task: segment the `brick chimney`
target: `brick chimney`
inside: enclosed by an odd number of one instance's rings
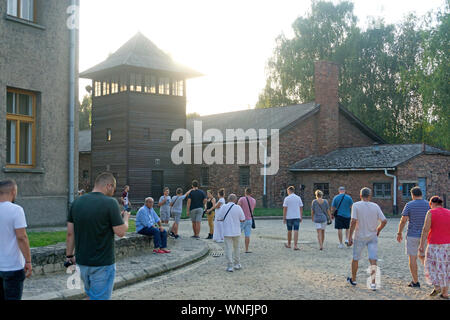
[[[315,102],[320,105],[320,110],[317,119],[316,130],[316,155],[324,155],[339,148],[339,98],[338,94],[339,78],[339,71],[340,67],[337,63],[326,61],[315,61]]]

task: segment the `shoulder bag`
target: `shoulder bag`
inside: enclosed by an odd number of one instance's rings
[[[228,214],[234,205],[233,203],[228,210],[226,214],[222,220],[220,220],[218,221],[224,222]]]
[[[252,229],[256,229],[255,219],[254,218],[250,203],[248,197],[245,197],[247,201],[250,213],[251,213],[252,221]]]
[[[335,211],[334,210],[333,216],[336,218],[338,214],[338,210],[340,207],[345,197],[345,194],[343,194],[343,196],[338,206]]]

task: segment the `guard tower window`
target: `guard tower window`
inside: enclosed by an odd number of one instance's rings
[[[136,89],[136,74],[130,74],[130,91],[135,91]]]
[[[112,79],[111,84],[111,94],[114,94],[119,92],[119,81],[118,76],[114,76]]]
[[[147,75],[145,76],[144,87],[144,92],[147,93],[155,94],[156,92],[156,77],[152,75]]]
[[[140,74],[136,74],[135,77],[136,77],[135,80],[136,78],[135,86],[136,92],[140,92],[144,91],[142,89],[142,75]]]
[[[159,94],[168,95],[170,95],[170,79],[166,77],[163,77],[159,79]]]
[[[126,74],[121,74],[120,77],[120,92],[124,92],[128,90],[128,83]]]
[[[184,88],[183,84],[183,80],[174,80],[172,83],[172,95],[177,96],[183,96],[183,92]]]
[[[94,84],[94,96],[97,97],[101,96],[102,92],[102,85],[101,81],[95,81]]]

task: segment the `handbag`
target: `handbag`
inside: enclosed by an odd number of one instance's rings
[[[251,207],[248,197],[245,197],[247,201],[250,213],[251,213],[252,221],[252,229],[256,229],[255,219],[254,218]]]
[[[327,225],[331,225],[332,223],[332,222],[328,214],[327,215],[327,211],[323,209],[323,208],[319,202],[317,202],[319,206],[325,215],[327,220]],[[325,203],[325,200],[324,201]]]
[[[333,216],[336,218],[338,214],[338,210],[340,207],[340,206],[342,203],[345,197],[345,194],[344,194],[338,206],[335,211],[334,210]]]

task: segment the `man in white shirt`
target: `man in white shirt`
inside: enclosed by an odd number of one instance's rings
[[[294,230],[294,250],[300,250],[298,247],[298,238],[300,223],[302,222],[303,210],[303,204],[301,198],[295,194],[295,187],[291,186],[287,189],[288,196],[284,199],[283,208],[283,223],[287,225],[287,233],[288,243],[284,245],[287,248],[291,248],[292,230]]]
[[[25,277],[30,277],[32,272],[31,255],[29,243],[26,231],[27,226],[24,212],[22,208],[14,203],[17,193],[17,184],[12,180],[0,181],[0,301],[5,300],[21,300]]]
[[[347,282],[356,287],[356,277],[358,269],[358,263],[361,257],[362,250],[366,247],[368,248],[369,260],[371,267],[371,271],[372,283],[370,284],[370,288],[375,291],[376,289],[376,279],[374,275],[377,267],[378,254],[378,237],[380,233],[387,224],[387,220],[380,208],[377,204],[370,201],[372,193],[369,188],[363,188],[360,192],[361,201],[354,204],[352,208],[350,232],[349,233],[349,247],[354,244],[352,266],[352,277],[347,277]],[[355,233],[355,237],[353,241],[353,233]]]
[[[217,220],[223,222],[223,231],[225,247],[225,253],[228,263],[227,272],[233,272],[234,270],[240,270],[242,267],[240,263],[240,249],[239,245],[241,232],[241,222],[245,222],[245,215],[241,207],[237,203],[238,199],[235,194],[230,194],[228,198],[228,203],[222,206],[220,212],[218,213]]]

